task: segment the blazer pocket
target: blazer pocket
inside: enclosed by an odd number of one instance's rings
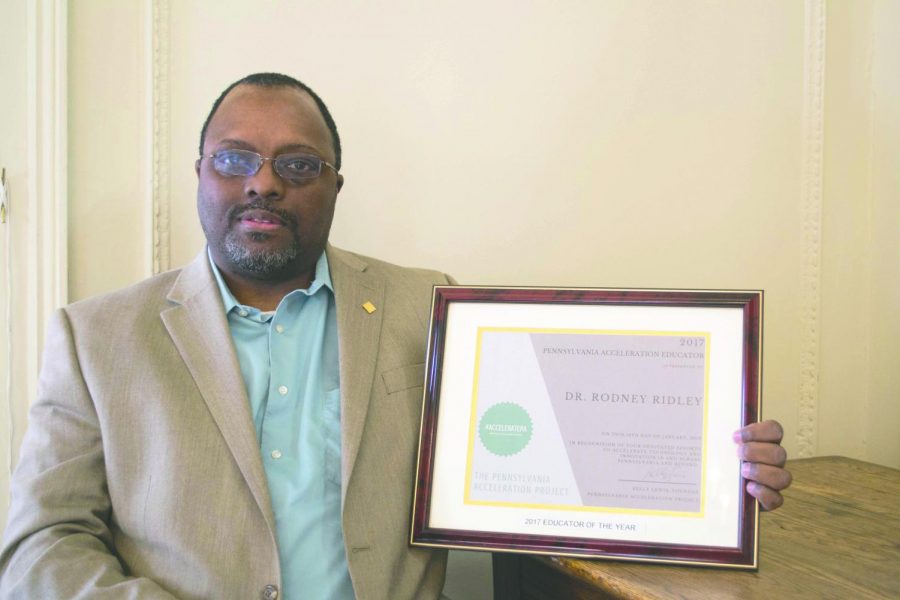
[[[425,376],[425,363],[418,363],[397,368],[383,372],[381,376],[388,394],[390,394],[417,387],[423,387]]]

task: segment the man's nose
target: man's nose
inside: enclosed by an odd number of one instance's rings
[[[250,176],[245,178],[245,195],[248,197],[258,197],[269,200],[278,200],[283,198],[285,182],[275,171],[273,161],[269,160],[265,160],[255,175]]]

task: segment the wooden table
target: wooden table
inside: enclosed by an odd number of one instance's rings
[[[615,598],[636,599],[709,598],[824,598],[847,599],[872,598],[900,598],[900,471],[839,456],[789,461],[789,468],[795,480],[785,494],[786,502],[779,510],[761,515],[759,572],[510,554],[493,554],[495,600],[567,600]]]

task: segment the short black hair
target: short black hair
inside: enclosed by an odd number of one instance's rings
[[[335,167],[338,171],[341,167],[341,148],[340,139],[336,125],[327,107],[320,97],[307,85],[292,77],[278,73],[254,73],[230,84],[219,96],[215,101],[202,127],[199,146],[199,154],[203,156],[203,149],[208,126],[213,116],[228,93],[238,85],[249,85],[261,87],[292,87],[300,90],[308,94],[312,97],[320,111],[332,137],[333,148],[335,155]]]

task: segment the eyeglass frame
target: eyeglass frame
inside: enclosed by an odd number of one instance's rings
[[[326,166],[333,170],[336,175],[339,175],[339,169],[324,159],[314,154],[301,152],[286,153],[280,154],[274,157],[264,157],[260,153],[250,150],[239,148],[226,148],[208,155],[202,154],[198,157],[198,162],[204,158],[209,158],[215,160],[217,154],[224,152],[238,152],[255,155],[259,161],[255,171],[246,175],[226,173],[221,171],[215,167],[215,162],[213,162],[213,169],[222,176],[231,177],[252,177],[259,173],[263,165],[267,161],[272,161],[274,171],[283,180],[294,183],[309,181],[316,179],[322,175],[322,165]],[[315,176],[304,178],[296,178],[286,177],[279,171],[277,161],[286,156],[301,156],[315,159],[319,164],[318,171]]]

